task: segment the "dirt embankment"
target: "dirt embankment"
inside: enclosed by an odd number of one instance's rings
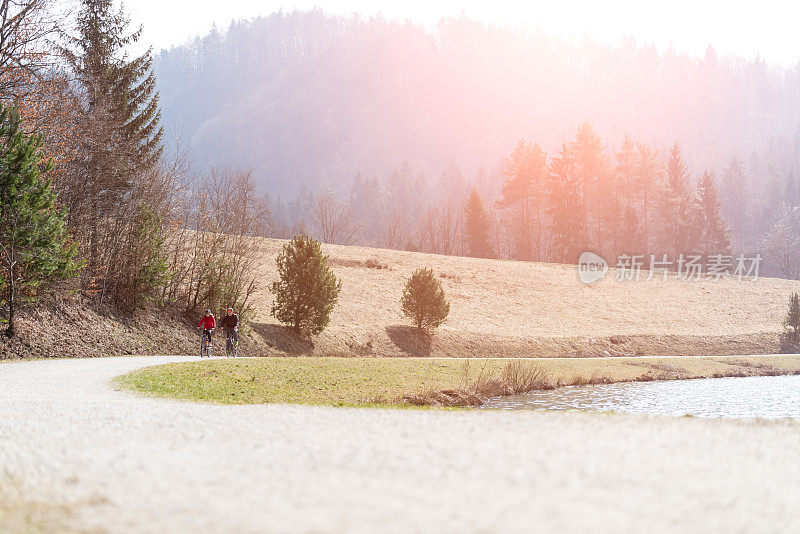
[[[47,300],[34,308],[23,309],[16,322],[18,334],[11,340],[0,334],[0,359],[17,358],[82,357],[114,356],[119,355],[194,354],[199,351],[199,335],[194,327],[195,323],[178,309],[143,310],[131,315],[95,309],[81,302],[78,296],[72,298]],[[241,336],[240,350],[241,354],[261,354],[269,351],[262,338],[251,333],[246,333]],[[217,336],[214,350],[223,350],[221,336]],[[5,326],[0,324],[0,329],[5,333]]]

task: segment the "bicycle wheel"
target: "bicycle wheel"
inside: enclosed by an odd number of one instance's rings
[[[226,357],[232,357],[233,351],[233,341],[229,335],[226,340]]]
[[[201,350],[201,357],[206,357],[210,358],[212,355],[212,350],[213,346],[211,342],[208,337],[208,334],[204,331],[202,335]]]

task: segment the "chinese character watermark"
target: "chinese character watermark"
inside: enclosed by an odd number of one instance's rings
[[[666,254],[657,255],[629,254],[620,254],[614,264],[616,281],[634,281],[659,279],[663,281],[673,279],[688,281],[736,279],[740,281],[747,279],[754,281],[758,279],[762,256],[758,254],[751,256],[739,255],[735,258],[731,255],[718,253],[705,256],[697,254],[681,254],[672,259]],[[591,252],[583,252],[579,258],[578,269],[579,278],[583,283],[591,284],[604,278],[609,269],[609,264],[598,254]],[[642,271],[647,271],[646,277]]]

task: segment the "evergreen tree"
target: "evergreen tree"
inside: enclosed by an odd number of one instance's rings
[[[800,342],[800,294],[794,291],[790,296],[788,311],[783,323],[789,341],[795,343]]]
[[[681,155],[680,145],[676,142],[671,149],[667,163],[665,187],[660,198],[660,210],[664,224],[662,232],[662,240],[673,257],[691,252],[695,245],[693,222],[693,205],[692,190],[689,180],[689,173]]]
[[[440,194],[443,198],[447,198],[460,201],[463,197],[465,193],[465,183],[461,171],[453,158],[451,160],[439,179],[439,186]]]
[[[722,182],[722,214],[731,225],[731,229],[737,236],[744,237],[752,235],[753,226],[750,220],[750,196],[748,192],[747,175],[744,164],[739,159],[733,157],[724,171]]]
[[[620,187],[620,178],[611,168],[607,168],[603,178],[599,181],[597,189],[598,223],[595,249],[607,253],[610,258],[619,250],[625,221],[624,200],[619,193]]]
[[[82,0],[77,19],[77,33],[62,50],[85,97],[85,106],[81,113],[81,151],[84,155],[79,162],[80,180],[74,180],[81,189],[80,194],[69,197],[79,199],[79,203],[70,207],[70,219],[81,237],[89,242],[89,273],[106,279],[105,283],[118,293],[123,289],[114,287],[118,278],[130,278],[133,274],[118,272],[126,263],[110,256],[130,252],[138,246],[127,242],[139,230],[119,231],[120,221],[137,219],[128,209],[134,188],[139,186],[140,193],[146,189],[140,183],[158,163],[163,153],[161,118],[150,50],[131,60],[125,50],[140,39],[141,29],[128,33],[129,20],[122,10],[115,10],[112,0]]]
[[[5,334],[12,338],[15,334],[14,321],[18,297],[32,297],[48,283],[73,276],[79,267],[76,257],[76,246],[69,242],[65,226],[65,213],[56,207],[56,196],[47,177],[51,164],[42,162],[41,150],[43,143],[40,137],[26,134],[22,129],[18,110],[2,108],[0,112],[0,268],[0,288],[4,289],[0,304],[4,300],[8,308],[8,327]]]
[[[637,156],[634,170],[636,182],[636,188],[640,196],[639,216],[640,228],[640,241],[643,249],[632,251],[638,253],[645,253],[651,249],[652,228],[659,228],[653,216],[657,214],[656,208],[660,193],[659,187],[662,181],[662,163],[656,150],[644,144],[637,144]]]
[[[319,242],[307,236],[296,236],[284,246],[276,261],[280,280],[272,283],[271,290],[275,297],[271,314],[281,322],[289,325],[301,334],[320,334],[329,323],[331,313],[338,299],[341,284],[327,264],[328,256],[323,254]]]
[[[700,244],[702,251],[705,255],[719,253],[724,253],[730,251],[731,246],[728,226],[720,212],[720,204],[717,187],[711,174],[706,171],[702,175],[697,185],[695,201],[695,222],[700,238]]]
[[[490,225],[489,218],[480,195],[477,190],[473,188],[465,204],[465,213],[466,217],[465,230],[467,242],[468,252],[469,256],[487,258],[492,256],[492,249],[489,237]]]
[[[401,300],[401,304],[404,315],[410,318],[419,330],[430,330],[439,326],[445,321],[449,313],[450,305],[445,296],[441,283],[431,269],[423,268],[413,272],[411,277],[406,283]]]
[[[549,212],[552,220],[553,260],[560,262],[577,262],[579,254],[588,248],[589,242],[583,214],[584,205],[581,198],[579,180],[574,174],[573,163],[568,147],[563,146],[560,155],[552,160],[551,164]]]
[[[152,53],[150,49],[140,56],[129,60],[125,48],[137,43],[141,35],[141,29],[128,33],[129,19],[122,10],[116,11],[112,0],[83,0],[77,23],[79,35],[70,40],[70,45],[63,52],[88,97],[88,120],[104,123],[94,134],[105,136],[102,146],[106,152],[118,151],[115,161],[121,174],[126,175],[147,170],[157,163],[163,152],[163,129],[160,124],[161,115],[155,77],[152,71]],[[93,169],[90,161],[88,170],[101,171]]]
[[[389,175],[386,186],[387,197],[391,200],[393,210],[399,218],[405,221],[410,221],[418,219],[426,206],[422,200],[430,194],[425,176],[420,171],[415,175],[414,170],[408,160],[403,160],[399,168]]]
[[[616,167],[617,183],[621,197],[620,208],[622,219],[617,249],[614,253],[631,254],[643,248],[640,241],[641,237],[640,221],[636,211],[636,185],[635,181],[636,145],[627,135],[616,156]]]
[[[147,206],[143,206],[132,223],[133,234],[128,241],[128,251],[118,259],[127,263],[119,269],[120,275],[117,280],[118,297],[117,301],[120,306],[127,309],[135,309],[145,304],[158,300],[160,296],[159,291],[169,282],[171,275],[161,217]]]
[[[588,235],[594,238],[594,242],[599,246],[602,233],[600,212],[601,208],[599,201],[600,197],[600,185],[605,177],[607,167],[602,141],[591,126],[587,123],[583,123],[578,129],[575,140],[569,147],[572,163],[572,172],[578,180],[578,192],[580,197],[581,209],[578,214],[583,220],[578,224],[584,228]]]
[[[511,155],[505,162],[504,173],[505,182],[502,187],[501,207],[515,207],[517,211],[513,234],[516,245],[515,258],[525,260],[536,260],[541,258],[543,228],[542,209],[545,187],[547,160],[545,153],[538,144],[531,144],[522,139],[518,143]]]

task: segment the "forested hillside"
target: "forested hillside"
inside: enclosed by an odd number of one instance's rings
[[[483,166],[490,171],[521,136],[538,142],[551,152],[583,122],[589,122],[610,145],[620,144],[626,134],[665,149],[677,140],[684,146],[692,167],[722,169],[734,155],[762,171],[763,160],[794,153],[800,107],[798,70],[782,71],[763,63],[717,57],[712,49],[700,60],[673,52],[661,53],[633,42],[614,48],[587,41],[564,41],[541,34],[527,35],[489,27],[466,19],[443,21],[434,33],[409,23],[326,16],[319,11],[275,14],[217,31],[158,56],[156,69],[166,122],[190,140],[198,161],[253,166],[259,179],[279,193],[295,193],[302,181],[312,185],[326,181],[348,188],[355,172],[386,174],[406,159],[427,173],[439,174],[452,158],[470,178]]]
[[[597,135],[606,168],[614,169],[627,138],[654,153],[656,187],[666,180],[669,150],[679,142],[690,186],[707,170],[718,192],[736,251],[763,251],[768,232],[797,225],[798,173],[800,142],[800,70],[777,68],[765,63],[718,56],[711,47],[700,60],[669,49],[663,52],[631,41],[612,47],[581,39],[571,40],[492,27],[464,18],[443,21],[432,31],[408,22],[336,17],[317,11],[281,13],[232,25],[157,56],[155,66],[167,130],[180,136],[198,170],[213,165],[252,169],[256,183],[272,197],[273,234],[283,236],[304,229],[329,242],[358,243],[450,253],[468,253],[464,235],[425,238],[424,217],[463,219],[463,201],[474,184],[490,212],[495,210],[508,174],[505,160],[521,138],[540,144],[548,162],[573,141],[580,126],[587,122]],[[502,212],[489,214],[498,227],[490,232],[495,256],[528,258],[532,255],[514,253],[514,239]],[[345,221],[331,233],[325,217]],[[388,208],[403,205],[402,214]],[[558,260],[560,254],[537,257]]]

